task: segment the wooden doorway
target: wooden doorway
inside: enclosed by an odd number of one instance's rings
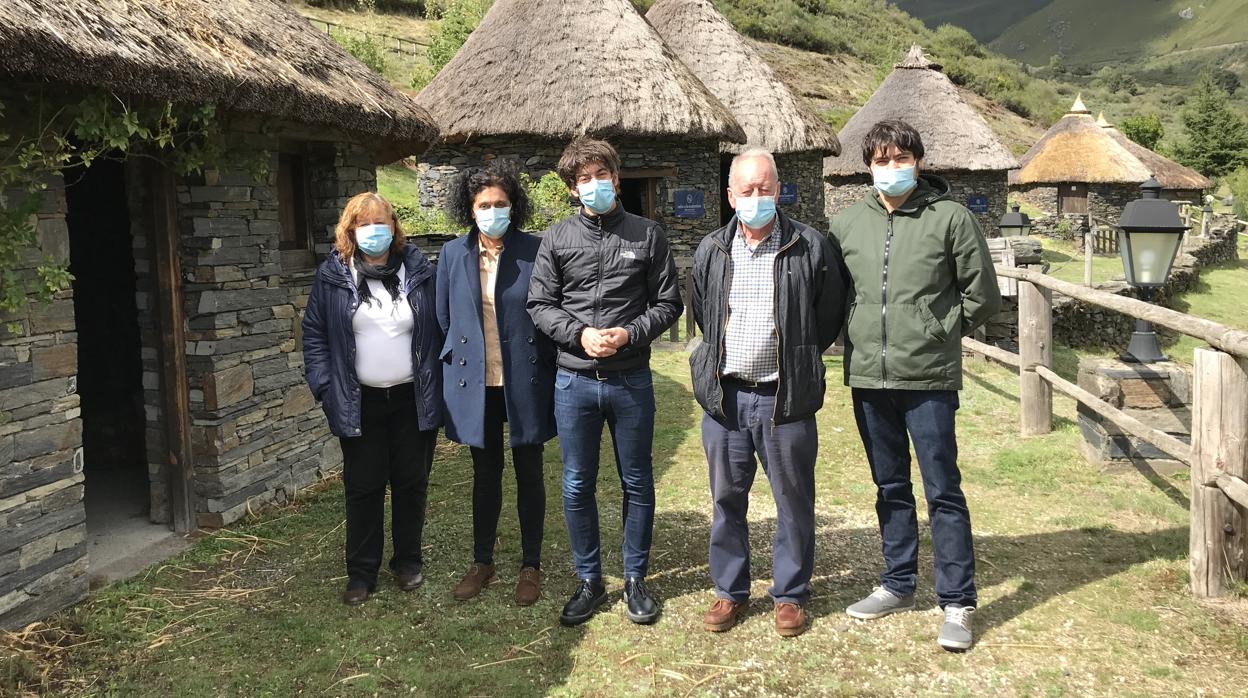
[[[1084,184],[1061,184],[1058,188],[1058,215],[1088,215],[1088,186]]]

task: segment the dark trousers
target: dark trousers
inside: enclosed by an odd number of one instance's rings
[[[935,564],[935,584],[940,605],[976,606],[975,565],[970,516],[962,489],[957,460],[955,414],[960,402],[956,391],[920,391],[889,389],[852,389],[856,420],[877,490],[876,508],[881,532],[885,567],[880,584],[894,594],[907,595],[915,592],[918,567],[918,532],[916,507],[911,480],[910,442],[917,456],[928,507]]]
[[[648,570],[648,560],[652,541],[655,500],[652,461],[655,403],[651,372],[649,367],[611,374],[605,381],[562,369],[556,374],[554,406],[563,460],[563,505],[576,572],[580,579],[601,578],[600,532],[596,493],[602,433],[604,422],[611,432],[618,473],[623,491],[623,556],[625,577],[644,577]]]
[[[502,502],[502,477],[505,469],[503,427],[506,417],[505,393],[503,387],[487,387],[484,414],[485,448],[470,447],[474,467],[473,509],[474,560],[479,563],[493,564],[494,547]],[[517,508],[521,531],[522,567],[540,567],[545,511],[545,491],[543,477],[543,445],[512,446],[511,450],[517,483]]]
[[[756,472],[756,454],[771,485],[777,511],[776,529],[773,541],[773,584],[769,592],[776,603],[806,603],[814,565],[815,497],[814,467],[818,448],[817,428],[813,418],[780,425],[771,424],[775,405],[775,387],[735,387],[726,382],[723,397],[724,418],[703,414],[702,437],[709,468],[709,479],[714,506],[709,555],[710,574],[718,597],[742,602],[748,599],[750,590],[750,555],[747,516],[749,494]]]
[[[343,476],[346,502],[346,560],[349,588],[374,588],[383,554],[385,492],[388,483],[391,490],[391,515],[393,550],[390,567],[395,573],[406,574],[420,570],[422,563],[421,543],[426,507],[428,482],[437,430],[419,431],[413,385],[408,383],[387,389],[362,388],[361,436],[340,439],[344,460]]]

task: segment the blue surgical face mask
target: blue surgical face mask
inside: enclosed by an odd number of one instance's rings
[[[385,224],[370,224],[355,228],[356,240],[360,250],[366,255],[372,257],[379,256],[389,249],[393,240],[393,236],[390,226]]]
[[[589,182],[576,184],[580,202],[593,213],[600,215],[610,210],[615,201],[615,191],[612,179],[594,179]]]
[[[477,226],[481,233],[491,238],[496,239],[503,237],[510,227],[510,207],[493,207],[485,209],[476,209],[475,216]]]
[[[776,217],[776,200],[774,196],[753,196],[749,197],[735,196],[736,214],[739,222],[752,229],[758,229],[766,226]]]
[[[913,165],[894,169],[886,167],[872,170],[875,188],[888,197],[897,197],[910,191],[916,186],[915,167]]]

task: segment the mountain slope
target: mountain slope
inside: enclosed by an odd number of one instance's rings
[[[930,27],[935,28],[942,24],[952,24],[964,28],[982,43],[990,43],[1012,26],[1049,4],[1051,0],[895,0],[893,4],[920,19]]]

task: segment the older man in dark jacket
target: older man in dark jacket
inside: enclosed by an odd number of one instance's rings
[[[579,137],[566,148],[557,167],[561,177],[581,203],[581,212],[551,226],[542,240],[532,272],[528,308],[536,327],[553,339],[558,348],[554,403],[563,461],[563,500],[576,571],[581,583],[561,613],[561,623],[572,626],[586,621],[606,599],[601,567],[596,489],[603,424],[609,425],[624,493],[624,537],[625,596],[629,618],[638,623],[652,623],[660,613],[657,602],[644,583],[653,531],[654,495],[652,456],[655,404],[649,364],[650,344],[678,319],[682,309],[676,270],[664,232],[658,223],[624,211],[615,196],[620,161],[613,147],[602,141]]]
[[[756,471],[755,454],[761,460],[777,505],[772,596],[775,603],[775,628],[782,637],[799,636],[806,628],[805,606],[814,565],[814,469],[818,443],[814,415],[823,405],[825,382],[822,355],[840,333],[845,305],[846,282],[838,252],[825,236],[775,210],[780,185],[774,159],[766,150],[748,149],[732,161],[727,195],[737,213],[727,226],[704,238],[694,257],[692,310],[704,337],[690,359],[695,396],[705,412],[702,430],[714,506],[709,562],[717,599],[703,620],[707,630],[719,632],[733,628],[748,602],[750,585],[747,510],[749,493]]]

